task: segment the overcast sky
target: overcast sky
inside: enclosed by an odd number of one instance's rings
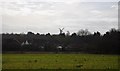
[[[0,4],[0,10],[2,14],[0,15],[3,17],[0,17],[2,20],[2,32],[10,32],[19,33],[31,31],[37,33],[50,33],[55,34],[59,33],[59,29],[57,28],[65,28],[64,30],[65,34],[67,32],[65,31],[76,32],[81,29],[87,29],[91,32],[94,32],[99,31],[102,33],[104,33],[112,28],[118,28],[118,0],[101,0],[101,2],[100,2],[97,0],[96,1],[94,0],[90,2],[87,1],[89,0],[83,0],[86,2],[81,2],[81,0],[10,0],[6,1],[2,1]],[[96,2],[97,1],[99,2]],[[107,2],[104,2],[105,1]]]

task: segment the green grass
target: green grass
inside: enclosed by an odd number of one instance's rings
[[[118,69],[118,56],[116,55],[103,55],[87,54],[3,54],[2,59],[2,64],[3,62],[2,67],[4,69]]]

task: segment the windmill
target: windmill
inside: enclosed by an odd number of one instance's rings
[[[64,28],[60,29],[62,28],[59,28],[60,32],[59,34],[63,34],[63,32]]]

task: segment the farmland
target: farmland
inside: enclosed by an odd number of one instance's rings
[[[103,55],[87,54],[3,54],[2,61],[3,59],[2,64],[3,62],[2,67],[4,69],[118,69],[118,56],[116,55]]]

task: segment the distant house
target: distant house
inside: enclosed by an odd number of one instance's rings
[[[22,42],[21,46],[25,45],[29,45],[32,44],[27,41],[27,40],[24,42]]]

